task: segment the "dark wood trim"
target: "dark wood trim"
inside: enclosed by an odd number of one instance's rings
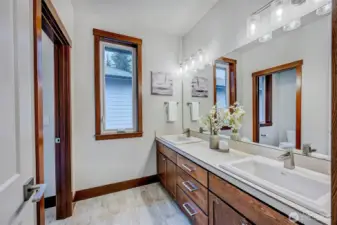
[[[45,32],[51,39],[54,43],[58,42],[64,45],[68,45],[71,46],[72,42],[70,37],[56,10],[51,1],[52,0],[42,0],[42,9],[43,25],[43,29]],[[47,31],[45,28],[46,24],[48,24],[48,26]]]
[[[115,33],[102,30],[96,29],[94,27],[93,31],[93,35],[96,36],[103,38],[105,38],[115,40],[119,40],[123,42],[129,43],[137,45],[142,45],[142,39],[137,38],[125,35]]]
[[[63,219],[72,216],[72,203],[71,160],[71,111],[70,107],[71,103],[70,96],[70,47],[66,45],[59,45],[55,44],[54,50],[55,60],[54,62],[55,66],[55,135],[61,139],[61,143],[55,145],[55,155],[56,163],[55,161],[56,173],[56,196],[57,202],[56,207],[57,215],[57,219]]]
[[[95,136],[96,140],[104,140],[115,139],[119,139],[136,138],[141,137],[143,136],[143,132],[136,132],[132,133],[128,133],[114,134],[107,134],[97,135]]]
[[[44,183],[44,176],[43,169],[44,165],[43,148],[43,116],[42,63],[42,31],[45,32],[54,44],[54,59],[55,69],[54,73],[55,89],[55,125],[56,135],[61,138],[61,143],[56,145],[55,159],[56,175],[56,207],[57,219],[63,219],[72,215],[71,176],[71,120],[70,97],[70,49],[71,41],[57,13],[50,0],[33,0],[33,6],[34,12],[33,16],[34,26],[34,92],[35,124],[36,160],[36,183]],[[44,199],[38,204],[37,213],[37,217],[38,225],[45,225],[44,204]]]
[[[44,183],[44,161],[43,138],[43,106],[42,73],[42,19],[41,0],[33,0],[33,31],[34,41],[33,45],[34,49],[34,101],[35,138],[35,157],[36,179],[36,184]],[[45,223],[44,198],[37,205],[37,225],[44,225]]]
[[[332,153],[331,161],[332,165],[331,174],[331,192],[332,190],[331,199],[331,205],[332,225],[337,225],[337,0],[333,0],[332,3],[332,52],[331,50],[332,58],[332,70],[331,77],[332,75],[331,81],[332,85],[331,89],[332,94],[331,99],[332,100],[331,111],[331,155]]]
[[[272,74],[277,72],[281,72],[287,70],[295,68],[303,65],[303,60],[300,60],[289,63],[280,65],[274,67],[259,71],[253,73],[252,76],[264,76]]]
[[[56,196],[49,196],[51,197],[47,197],[43,200],[45,200],[45,209],[55,207],[56,205]]]
[[[157,175],[154,175],[146,177],[125,181],[121,182],[92,188],[76,191],[75,196],[75,201],[79,201],[104,195],[116,192],[133,188],[153,183],[159,182],[159,179]]]
[[[253,142],[259,142],[259,126],[260,128],[259,121],[259,103],[258,99],[259,93],[258,84],[259,86],[258,78],[261,76],[266,76],[270,75],[274,73],[285,71],[285,70],[296,69],[296,149],[301,149],[301,112],[302,98],[301,100],[302,92],[302,70],[303,60],[299,60],[297,61],[277,66],[263,70],[252,73],[252,92],[253,104],[252,109],[253,109],[252,113],[253,119],[253,134],[252,136]],[[273,121],[267,121],[268,124]]]
[[[271,126],[274,124],[271,122],[267,122],[265,123],[259,124],[260,127],[266,127]]]
[[[237,71],[236,73],[237,69],[236,68],[237,62],[236,60],[224,57],[220,57],[217,61],[221,61],[228,64],[229,69],[228,73],[229,79],[229,89],[230,87],[229,94],[229,105],[234,105],[237,99],[236,81]],[[213,102],[214,106],[217,102],[216,89],[216,62],[213,66],[213,92],[214,100]],[[225,126],[220,130],[230,130],[231,128],[227,126]]]
[[[94,41],[94,74],[95,96],[95,138],[97,141],[102,140],[132,138],[143,137],[143,127],[142,104],[142,40],[137,38],[119,34],[96,29],[93,29]],[[114,134],[103,134],[101,128],[101,77],[100,70],[101,66],[100,43],[101,41],[124,45],[132,46],[136,49],[137,59],[137,119],[137,131],[132,133]]]
[[[266,90],[265,88],[266,93],[265,100],[266,104],[265,111],[265,126],[272,126],[272,122],[273,106],[272,108],[273,102],[273,77],[272,75],[268,75],[265,80],[266,84]]]
[[[298,66],[296,66],[296,149],[301,149],[301,127],[302,109],[302,65]]]

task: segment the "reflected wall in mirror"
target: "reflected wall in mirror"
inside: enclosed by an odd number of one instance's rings
[[[227,108],[231,105],[233,105],[236,100],[236,92],[237,60],[230,58],[222,57],[214,61],[214,66],[208,66],[203,69],[196,72],[191,72],[185,75],[183,81],[183,94],[184,108],[183,112],[184,120],[183,128],[189,128],[195,131],[199,131],[201,126],[204,130],[205,128],[199,122],[199,118],[209,113],[212,106],[216,104],[220,108]],[[196,97],[192,92],[193,81],[196,78],[207,80],[207,84],[208,96],[204,96]],[[224,127],[223,130],[229,130],[229,127]],[[209,131],[205,130],[206,134]]]
[[[191,75],[184,75],[184,104],[186,108],[186,102],[196,101],[200,102],[200,115],[205,115],[211,108],[214,103],[218,102],[219,106],[228,107],[234,101],[230,99],[231,90],[235,90],[235,96],[246,112],[242,124],[240,135],[244,141],[267,145],[273,150],[280,150],[284,148],[292,148],[301,149],[308,144],[317,151],[309,154],[309,155],[330,160],[331,123],[331,15],[319,16],[312,12],[301,18],[302,25],[295,30],[288,32],[284,31],[283,27],[273,31],[273,38],[267,42],[262,43],[257,40],[248,43],[223,56],[223,57],[235,60],[236,82],[230,82],[231,76],[226,77],[226,70],[231,70],[221,63],[220,59],[215,61],[214,68],[208,67],[196,73],[208,77],[210,88],[214,89],[209,91],[209,97],[202,99],[191,99],[189,87],[189,80]],[[199,124],[190,122],[190,111],[187,107],[184,111],[184,127],[199,131]],[[231,130],[222,130],[222,134],[231,135]],[[226,82],[229,82],[231,88],[228,91]],[[302,150],[294,152],[302,154]]]
[[[282,65],[256,72],[252,74],[253,104],[253,141],[285,149],[301,148],[301,96],[302,70],[303,60],[298,61]]]

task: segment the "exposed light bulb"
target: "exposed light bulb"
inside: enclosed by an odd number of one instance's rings
[[[316,14],[319,16],[323,16],[328,14],[331,13],[332,7],[332,3],[330,2],[326,4],[316,10]]]
[[[263,43],[268,41],[272,39],[272,33],[267,33],[269,34],[266,34],[259,38],[259,42]]]
[[[283,29],[285,31],[291,31],[296,29],[300,27],[301,25],[301,20],[299,19],[295,20],[294,20],[284,26]]]
[[[259,29],[260,16],[259,14],[255,14],[251,16],[250,17],[247,21],[247,36],[249,37],[253,37],[257,34]]]
[[[178,74],[182,74],[183,72],[183,65],[181,63],[180,65]]]
[[[198,60],[201,64],[203,61],[203,54],[202,50],[198,50],[198,54],[197,52],[198,58]]]

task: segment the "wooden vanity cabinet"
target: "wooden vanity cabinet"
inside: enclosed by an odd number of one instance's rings
[[[253,224],[260,225],[293,225],[286,216],[231,184],[223,179],[211,173],[204,168],[160,143],[157,141],[157,170],[160,181],[163,186],[178,204],[182,211],[191,221],[193,225],[249,225]]]
[[[166,162],[166,188],[167,190],[175,200],[176,196],[176,165],[171,161],[167,159]]]
[[[251,223],[245,218],[235,211],[228,205],[220,199],[210,192],[209,193],[209,225],[249,225],[253,224]]]
[[[166,187],[166,157],[160,153],[158,151],[157,153],[157,173],[161,184],[165,187]]]

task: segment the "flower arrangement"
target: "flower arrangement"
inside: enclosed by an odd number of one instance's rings
[[[201,117],[200,121],[199,121],[201,125],[203,125],[208,128],[209,132],[210,130],[211,135],[217,135],[219,131],[225,124],[225,111],[222,109],[218,109],[216,105],[214,105],[211,109],[209,113],[202,117]]]
[[[244,111],[243,106],[241,106],[239,102],[235,102],[234,105],[229,107],[230,108],[225,111],[225,117],[224,115],[225,120],[225,124],[230,127],[233,134],[238,134],[240,129],[242,126],[242,119],[246,112]]]

